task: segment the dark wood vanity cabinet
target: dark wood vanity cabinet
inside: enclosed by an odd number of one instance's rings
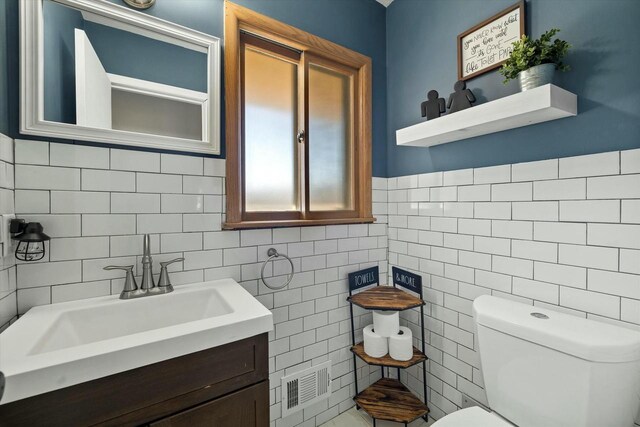
[[[268,407],[262,403],[268,402],[269,389],[267,380],[260,383],[192,408],[150,424],[150,427],[180,427],[203,426],[230,426],[237,427],[267,425],[269,420]]]
[[[192,427],[203,426],[264,427],[269,426],[268,343],[267,333],[257,336],[124,372],[13,402],[0,406],[0,427],[24,426],[115,426]]]

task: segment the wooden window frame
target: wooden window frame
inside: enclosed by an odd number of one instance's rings
[[[371,210],[371,92],[371,59],[358,53],[225,0],[225,97],[226,131],[226,215],[224,229],[262,228],[272,227],[361,223],[375,222]],[[242,33],[247,33],[284,45],[301,52],[304,64],[298,75],[307,77],[308,59],[313,58],[313,63],[322,66],[324,61],[343,66],[345,70],[353,70],[354,108],[353,115],[356,119],[353,128],[353,211],[309,211],[309,201],[302,197],[302,214],[296,217],[279,212],[243,213],[243,184],[242,137],[243,131],[241,69],[242,63],[241,59]],[[308,145],[305,140],[304,148],[303,177],[306,187],[304,193],[308,195]],[[308,117],[306,105],[302,103],[299,115],[304,122],[304,130],[308,130]]]

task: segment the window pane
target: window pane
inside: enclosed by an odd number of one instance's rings
[[[297,103],[297,65],[246,46],[244,68],[244,125],[245,207],[245,211],[299,211],[297,177],[296,146],[295,137],[297,129],[296,115]]]
[[[310,64],[309,69],[309,200],[311,211],[346,210],[352,209],[352,164],[351,99],[350,80],[348,76],[320,66]]]

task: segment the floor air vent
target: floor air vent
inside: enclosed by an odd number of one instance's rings
[[[282,378],[282,418],[288,415],[329,397],[331,393],[331,360],[321,364],[289,375]]]

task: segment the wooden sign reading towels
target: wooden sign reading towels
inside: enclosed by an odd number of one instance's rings
[[[494,69],[502,65],[512,52],[512,43],[520,39],[525,33],[525,3],[523,1],[513,5],[457,36],[458,52],[458,80],[467,80]]]

